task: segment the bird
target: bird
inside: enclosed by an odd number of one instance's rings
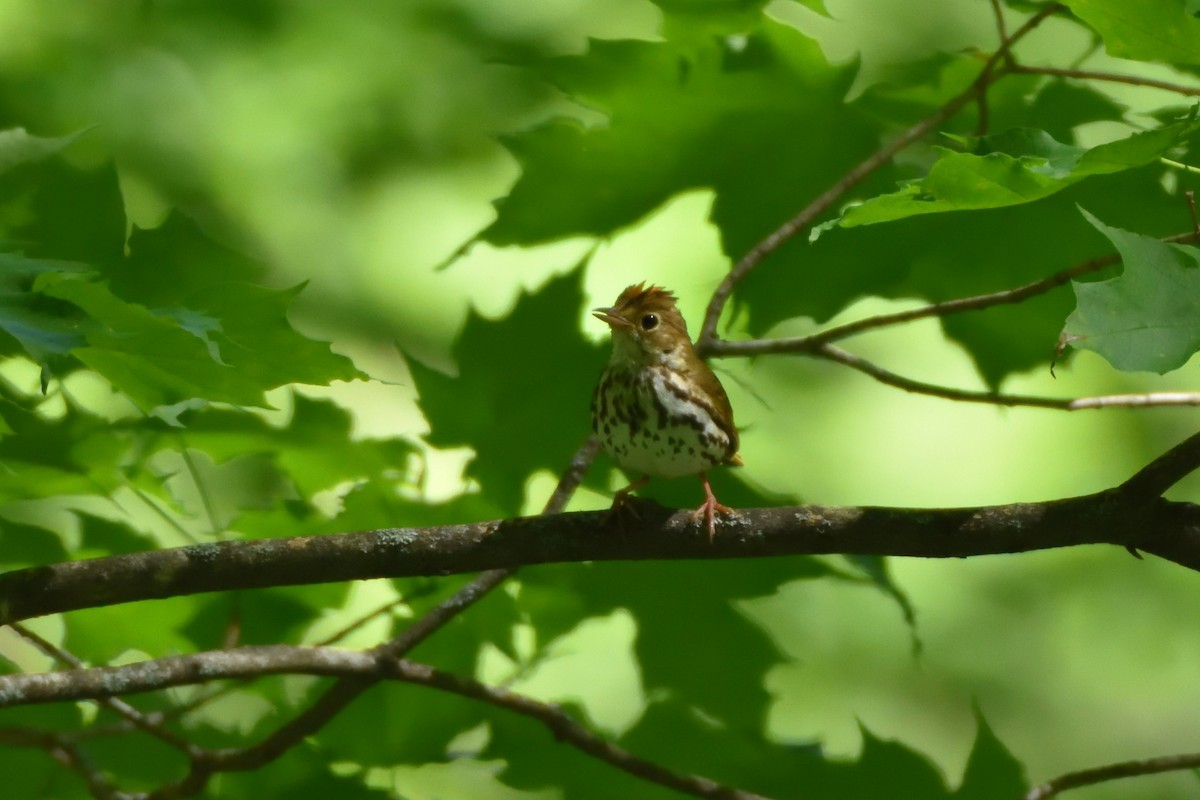
[[[663,287],[642,283],[627,286],[612,306],[594,309],[592,314],[610,326],[613,346],[611,358],[601,375],[591,405],[592,428],[602,447],[623,470],[640,476],[614,496],[613,513],[626,506],[632,492],[646,485],[652,477],[665,478],[697,475],[702,482],[706,499],[693,513],[693,521],[706,520],[710,543],[715,535],[714,513],[732,514],[734,509],[717,502],[706,472],[719,465],[743,466],[731,404],[720,381],[695,350],[674,294]]]

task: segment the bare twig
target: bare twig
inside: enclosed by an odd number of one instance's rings
[[[991,6],[1000,44],[1002,45],[1008,41],[1007,28],[1003,13],[1003,8],[1000,0],[991,0]],[[1010,66],[1013,62],[1013,58],[1010,50],[1006,50],[1005,63]]]
[[[1025,795],[1023,800],[1046,800],[1068,790],[1124,778],[1155,774],[1172,771],[1200,768],[1200,754],[1193,753],[1129,761],[1064,774],[1034,788]]]
[[[910,379],[879,366],[868,360],[831,345],[822,345],[815,350],[817,354],[861,372],[884,384],[910,392],[959,401],[1012,407],[1023,406],[1071,411],[1120,407],[1173,406],[1200,406],[1200,393],[1182,392],[1168,392],[1071,398],[1058,398],[1024,395],[1010,395],[997,392],[964,390]]]
[[[30,697],[64,700],[112,698],[115,694],[160,690],[207,680],[238,679],[284,674],[336,676],[355,683],[401,680],[472,698],[535,719],[547,726],[559,740],[635,776],[693,796],[726,800],[762,800],[761,796],[722,785],[703,777],[678,773],[634,755],[588,730],[556,706],[404,659],[383,658],[375,651],[349,651],[333,647],[255,646],[168,657],[116,667],[102,667],[43,675],[5,676],[16,679],[16,691],[30,690]],[[25,745],[62,746],[62,742],[33,732],[10,738]],[[153,792],[151,796],[171,796]]]
[[[1200,87],[1184,85],[1140,76],[1099,71],[1014,64],[1010,66],[1009,71],[1016,74],[1031,74],[1119,83],[1137,86],[1160,89],[1188,96],[1200,96]]]
[[[406,604],[413,598],[409,597],[401,597],[383,604],[377,608],[360,616],[327,637],[315,643],[315,646],[329,646],[334,644],[378,617],[387,614]]]
[[[987,59],[978,77],[971,86],[862,161],[797,214],[759,242],[734,265],[711,297],[696,345],[702,356],[717,338],[717,324],[734,287],[752,270],[768,256],[812,223],[850,190],[906,147],[928,134],[982,94],[990,83],[1007,72],[996,68],[1015,44],[1050,16],[1062,10],[1062,5],[1055,3],[1046,6],[1032,16]]]

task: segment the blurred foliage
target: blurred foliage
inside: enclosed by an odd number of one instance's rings
[[[0,569],[196,542],[460,522],[530,513],[586,434],[588,397],[608,350],[585,311],[635,280],[658,280],[695,299],[711,292],[714,276],[680,254],[711,238],[719,268],[739,258],[876,149],[971,85],[995,36],[992,3],[922,0],[920,12],[879,0],[572,0],[556,4],[443,0],[347,4],[254,0],[64,3],[14,0],[0,10],[0,440]],[[1044,744],[1075,740],[1081,714],[1122,759],[1112,685],[1166,691],[1169,680],[1115,681],[1100,666],[1128,599],[1097,611],[1105,634],[1087,676],[1062,669],[1062,696],[1037,641],[1052,631],[1046,592],[1095,580],[1095,561],[1066,561],[1057,573],[980,585],[971,601],[940,595],[960,627],[922,623],[930,609],[882,558],[554,565],[528,569],[421,645],[414,657],[555,702],[638,755],[775,797],[1012,799],[1046,771],[1083,766]],[[1050,364],[1060,332],[1121,370],[1174,371],[1197,351],[1195,250],[1158,241],[1192,227],[1184,198],[1199,125],[1178,96],[1130,86],[1012,73],[923,142],[860,182],[811,237],[791,240],[736,289],[725,335],[771,335],[863,313],[860,301],[941,301],[1020,286],[1117,248],[1124,265],[1020,304],[942,319],[931,349],[893,337],[918,372],[962,364],[954,379],[1007,389]],[[1042,498],[1080,490],[1081,463],[1095,462],[1087,481],[1118,475],[1186,427],[1174,422],[1097,422],[1078,438],[1094,442],[1031,470],[1029,452],[1057,452],[1042,435],[1014,435],[1004,419],[906,415],[827,371],[780,358],[721,368],[743,421],[747,469],[713,476],[722,499],[741,506],[840,496],[969,504],[955,480],[988,487],[990,499],[1011,500],[1029,474]],[[667,793],[561,745],[531,720],[410,685],[377,686],[277,764],[213,781],[210,797],[580,798],[665,797]],[[392,635],[468,580],[453,576],[183,598],[78,612],[30,624],[92,665],[247,643],[336,641],[360,648]],[[1015,51],[1024,63],[1124,72],[1187,84],[1197,63],[1196,22],[1184,0],[1074,0]],[[326,684],[301,678],[179,690],[133,700],[140,708],[174,714],[172,727],[207,747],[239,747],[258,740],[308,704]],[[0,726],[83,731],[89,756],[125,790],[146,790],[181,778],[187,765],[174,751],[141,735],[104,736],[113,714],[71,704],[0,711]],[[886,677],[913,663],[910,635],[927,642],[923,659],[966,662],[995,605],[1018,609],[1000,654],[1031,653],[1025,668],[957,671],[934,701]],[[87,787],[46,753],[0,749],[6,797],[84,798]],[[857,745],[850,754],[812,732],[815,709],[786,710],[823,664],[857,706],[840,717]],[[682,197],[707,203],[707,218],[643,251],[618,247],[653,228]],[[15,636],[0,635],[0,670],[48,669],[49,660]],[[1139,595],[1172,610],[1163,639],[1192,594],[1139,576]],[[575,506],[601,505],[616,478],[602,456]],[[993,431],[1017,452],[979,448],[966,468],[964,429]],[[1125,649],[1175,654],[1190,688],[1195,639]],[[1184,751],[1175,729],[1148,712],[1147,746]],[[648,488],[664,503],[694,506],[697,487],[686,480]],[[1104,369],[1098,385],[1144,391],[1159,385]],[[1194,786],[1158,783],[1143,796],[1175,799]],[[1040,3],[1008,3],[1010,32]],[[813,644],[836,634],[854,653]],[[803,445],[785,431],[795,419],[805,424]],[[887,608],[857,616],[869,595]]]

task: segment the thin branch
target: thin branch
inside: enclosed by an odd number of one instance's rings
[[[328,723],[347,705],[377,682],[375,677],[340,679],[304,711],[252,746],[205,753],[203,758],[194,759],[189,774],[179,783],[163,787],[148,796],[153,800],[167,800],[194,795],[202,790],[214,772],[253,770],[273,761]],[[453,595],[440,603],[409,626],[397,637],[372,649],[369,653],[376,659],[401,658],[457,616],[499,586],[516,571],[516,566],[486,570]],[[594,437],[589,437],[576,452],[543,510],[543,517],[560,513],[582,480],[599,447]],[[397,545],[422,549],[426,544],[437,545],[432,541],[423,541],[423,533],[414,529],[392,530]],[[446,574],[449,570],[431,569],[420,574]],[[448,526],[462,531],[463,526]]]
[[[1007,28],[1003,13],[1003,8],[1000,0],[991,0],[991,6],[1000,44],[1002,45],[1008,42]],[[1010,50],[1006,50],[1006,64],[1012,64],[1013,60],[1012,55]]]
[[[16,728],[0,728],[0,745],[15,747],[31,747],[44,750],[56,761],[79,775],[87,786],[90,794],[98,800],[124,800],[124,796],[116,791],[109,778],[91,762],[79,747],[61,734]]]
[[[1038,280],[1014,288],[978,295],[939,302],[913,309],[868,317],[801,337],[736,341],[718,340],[710,344],[708,353],[717,357],[749,356],[784,353],[815,353],[824,345],[868,331],[932,317],[944,317],[954,314],[1019,303],[1057,288],[1080,276],[1092,273],[1121,262],[1119,254],[1108,254],[1070,267]],[[1166,237],[1161,241],[1172,243],[1190,243],[1200,241],[1200,232],[1194,231]]]
[[[119,697],[99,698],[99,703],[127,721],[130,725],[151,735],[189,756],[193,756],[199,751],[194,745],[164,727],[161,715],[147,715]],[[46,655],[77,670],[84,669],[84,663],[71,653],[51,642],[25,626],[18,623],[12,623],[9,627]]]
[[[1012,407],[1031,407],[1071,411],[1124,407],[1173,406],[1200,406],[1200,393],[1184,392],[1167,392],[1070,398],[1059,398],[1025,395],[1011,395],[998,392],[965,390],[914,380],[890,371],[868,360],[832,345],[822,345],[816,349],[817,354],[861,372],[882,383],[908,392],[927,395],[957,401]]]
[[[406,605],[413,597],[401,597],[383,604],[377,608],[360,616],[325,638],[315,643],[315,646],[331,646],[378,617],[388,614],[397,608]]]
[[[1159,497],[1168,489],[1200,467],[1200,434],[1195,434],[1184,441],[1140,470],[1119,487],[1119,491],[1131,497],[1147,499]]]
[[[1200,768],[1200,754],[1194,753],[1123,762],[1065,774],[1038,786],[1031,790],[1024,796],[1023,800],[1046,800],[1068,790],[1120,779],[1180,770]]]
[[[1028,74],[1111,82],[1143,87],[1155,88],[1187,96],[1200,96],[1200,87],[1190,86],[1134,75],[1088,70],[1014,64],[1009,67],[1009,71],[1016,74]]]
[[[118,694],[154,691],[212,680],[242,679],[284,674],[335,676],[357,683],[398,680],[464,696],[535,719],[548,727],[557,739],[639,778],[697,797],[724,800],[763,800],[760,795],[727,787],[703,777],[680,774],[632,754],[585,728],[556,706],[405,659],[381,658],[376,651],[358,652],[334,648],[274,645],[248,647],[161,658],[117,667],[100,667],[37,675],[4,676],[13,679],[5,692],[25,693],[35,702],[112,698]],[[23,739],[27,744],[42,743],[44,735],[31,733]]]
[[[488,686],[464,677],[441,671],[429,666],[406,661],[400,661],[391,665],[397,678],[483,701],[537,720],[547,726],[558,741],[563,741],[592,756],[637,777],[695,797],[723,800],[767,800],[760,795],[724,786],[706,778],[673,772],[655,763],[636,756],[591,732],[554,705],[543,703],[501,688]]]
[[[862,161],[797,214],[760,241],[733,266],[710,300],[696,345],[702,355],[706,354],[711,343],[717,339],[717,324],[734,287],[763,260],[807,227],[851,190],[902,150],[931,132],[985,92],[988,85],[1007,72],[996,68],[1008,55],[1014,45],[1049,17],[1063,9],[1062,4],[1054,3],[1043,8],[1031,17],[998,48],[985,63],[978,77],[971,86]]]

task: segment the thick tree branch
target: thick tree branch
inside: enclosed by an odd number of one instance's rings
[[[1200,570],[1200,506],[1162,501],[1149,503],[1116,490],[1077,498],[1046,502],[959,509],[911,509],[811,506],[747,509],[722,520],[713,544],[688,514],[646,505],[639,508],[640,518],[615,528],[602,512],[585,512],[458,525],[377,530],[325,536],[225,542],[43,566],[0,575],[0,611],[5,622],[89,607],[204,592],[365,579],[512,569],[518,565],[578,561],[736,558],[829,553],[954,557],[1024,551],[1093,543],[1134,547]],[[388,654],[394,655],[428,635],[420,621],[398,638]],[[470,594],[454,603],[471,603]]]
[[[201,791],[215,772],[256,769],[276,759],[310,735],[321,729],[352,701],[376,683],[377,677],[343,677],[302,712],[257,743],[247,747],[206,753],[192,759],[190,773],[179,783],[163,787],[149,795],[150,800],[169,800],[193,795]],[[437,605],[395,637],[370,651],[375,658],[401,658],[454,618],[503,583],[516,570],[516,566],[488,569],[450,597]],[[542,515],[553,515],[562,511],[587,472],[597,452],[598,442],[590,435],[576,452],[544,507]]]

